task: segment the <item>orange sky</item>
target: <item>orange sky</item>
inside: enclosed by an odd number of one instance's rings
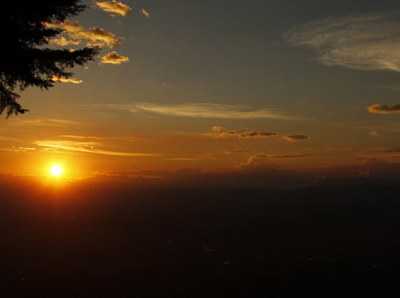
[[[336,177],[391,177],[400,167],[398,98],[400,94],[398,44],[400,5],[386,0],[379,5],[372,1],[339,1],[329,7],[323,4],[303,5],[296,1],[284,0],[250,4],[221,1],[216,4],[179,2],[174,8],[160,1],[95,2],[87,1],[89,8],[78,17],[62,25],[67,30],[62,39],[52,41],[51,46],[79,47],[86,43],[99,44],[103,49],[97,60],[82,69],[76,68],[73,81],[62,82],[48,91],[29,89],[22,93],[21,103],[30,113],[0,120],[0,172],[4,174],[37,176],[48,175],[52,164],[62,164],[65,177],[76,178],[113,175],[165,177],[189,169],[194,173],[200,169],[203,174],[264,172],[268,174],[301,173],[302,179],[323,179],[330,175]],[[389,32],[383,24],[391,24]]]

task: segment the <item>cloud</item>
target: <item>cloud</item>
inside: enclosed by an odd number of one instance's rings
[[[30,128],[34,127],[36,129],[37,127],[58,126],[67,126],[69,127],[73,125],[79,125],[81,126],[85,124],[83,123],[70,120],[60,119],[43,119],[37,118],[39,119],[21,120],[16,121],[11,121],[7,124],[15,127],[19,127]]]
[[[316,60],[322,64],[331,66],[337,65],[353,69],[366,70],[385,70],[400,71],[400,12],[386,12],[384,13],[377,13],[363,14],[319,20],[300,26],[296,26],[284,34],[283,38],[292,46],[306,46],[316,51],[318,55]]]
[[[399,178],[400,168],[400,163],[394,162],[386,162],[373,158],[371,159],[364,159],[359,166],[359,176],[373,178],[385,181],[391,181],[400,182]]]
[[[150,15],[144,8],[140,10],[141,15],[142,14],[148,18],[150,17]]]
[[[248,148],[244,148],[242,149],[235,149],[226,151],[223,153],[230,154],[237,154],[250,152],[254,149]]]
[[[141,157],[160,156],[156,154],[141,153],[112,151],[94,148],[102,145],[102,144],[90,141],[83,142],[85,141],[77,141],[55,140],[57,141],[49,140],[44,140],[42,141],[35,141],[35,145],[42,147],[45,150],[61,150],[73,152],[89,153],[96,154],[113,156],[132,157]]]
[[[123,2],[118,2],[114,0],[111,2],[96,2],[96,5],[103,10],[103,11],[108,12],[114,15],[115,14],[122,15],[120,16],[125,16],[131,13],[132,9],[127,5],[122,3]]]
[[[273,132],[265,132],[249,131],[245,130],[239,131],[228,131],[223,128],[219,126],[214,126],[211,131],[210,134],[215,137],[222,137],[235,136],[241,138],[268,138],[277,135],[277,133]]]
[[[118,140],[129,141],[129,142],[142,140],[142,138],[138,137],[109,137],[91,136],[73,135],[60,135],[59,137],[63,138],[81,140],[92,140],[99,141],[114,140]]]
[[[370,106],[366,109],[371,113],[380,114],[387,114],[396,113],[400,113],[400,104],[375,104]]]
[[[84,82],[81,80],[79,80],[75,78],[59,78],[55,76],[54,77],[53,75],[52,80],[55,81],[63,83],[67,83],[80,84]]]
[[[50,27],[57,27],[65,30],[65,33],[71,38],[78,41],[83,40],[87,40],[95,45],[102,46],[106,46],[110,48],[113,48],[118,46],[125,40],[121,37],[116,37],[113,33],[109,32],[104,29],[97,27],[93,27],[88,29],[83,27],[76,21],[72,21],[66,20],[65,22],[53,24],[46,24]]]
[[[112,64],[119,65],[124,62],[128,62],[129,60],[129,58],[124,56],[119,55],[116,51],[113,51],[107,54],[102,57],[100,63],[103,64]]]
[[[52,44],[64,47],[64,46],[73,45],[80,45],[81,43],[81,41],[79,40],[67,40],[65,37],[61,36],[58,38],[53,39],[49,42]]]
[[[233,136],[237,135],[237,132],[235,131],[228,131],[223,128],[220,126],[213,126],[211,130],[210,134],[215,137],[222,137]]]
[[[248,161],[245,163],[240,165],[239,168],[243,170],[250,171],[256,171],[274,170],[278,170],[279,166],[277,163],[273,162],[269,156],[267,154],[263,153],[259,153],[259,154],[249,157]]]
[[[267,109],[260,109],[256,110],[242,105],[230,105],[206,103],[198,103],[175,105],[169,106],[145,103],[136,103],[138,104],[122,105],[113,104],[107,105],[103,105],[103,107],[112,108],[120,110],[126,110],[132,113],[146,114],[155,114],[163,116],[197,118],[231,119],[270,119],[293,120],[297,119],[297,118],[280,114]]]
[[[289,136],[284,136],[283,138],[289,141],[299,141],[306,140],[310,139],[310,137],[305,135],[287,135]]]
[[[265,132],[247,131],[249,132],[244,132],[237,135],[241,138],[269,138],[269,137],[277,135],[277,133],[273,132]]]
[[[24,152],[32,152],[36,150],[36,148],[30,147],[23,147],[21,146],[17,147],[13,146],[12,148],[0,148],[1,151],[5,151],[17,153]]]

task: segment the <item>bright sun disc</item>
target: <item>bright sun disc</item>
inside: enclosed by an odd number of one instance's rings
[[[50,169],[51,174],[54,176],[60,176],[62,172],[62,170],[61,166],[57,165],[53,165]]]

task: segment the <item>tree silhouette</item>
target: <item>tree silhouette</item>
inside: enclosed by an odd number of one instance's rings
[[[55,78],[69,78],[74,74],[66,70],[79,65],[83,65],[94,59],[100,48],[96,46],[83,48],[73,51],[65,48],[59,49],[51,49],[47,47],[51,39],[64,31],[59,28],[50,28],[45,24],[61,22],[72,16],[76,16],[87,7],[78,0],[59,0],[23,1],[14,0],[8,3],[6,8],[0,10],[0,23],[2,35],[2,48],[0,56],[0,115],[7,109],[7,117],[24,113],[29,110],[22,108],[17,101],[20,97],[19,93],[31,85],[46,90],[54,86]]]

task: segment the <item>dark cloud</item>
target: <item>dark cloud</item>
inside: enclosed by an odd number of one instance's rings
[[[310,139],[310,137],[306,135],[287,135],[289,136],[284,136],[283,138],[289,141],[299,141],[306,140]]]
[[[229,131],[219,126],[214,126],[211,131],[211,135],[212,135],[216,137],[222,137],[235,136],[241,138],[267,138],[278,135],[274,132],[265,132],[249,131],[245,130],[235,131],[236,130]]]
[[[366,109],[371,113],[380,114],[387,114],[396,113],[400,113],[400,104],[375,104],[370,106]]]
[[[273,132],[264,132],[248,131],[250,132],[238,133],[237,135],[238,137],[243,138],[269,138],[269,137],[277,135],[277,133]]]

